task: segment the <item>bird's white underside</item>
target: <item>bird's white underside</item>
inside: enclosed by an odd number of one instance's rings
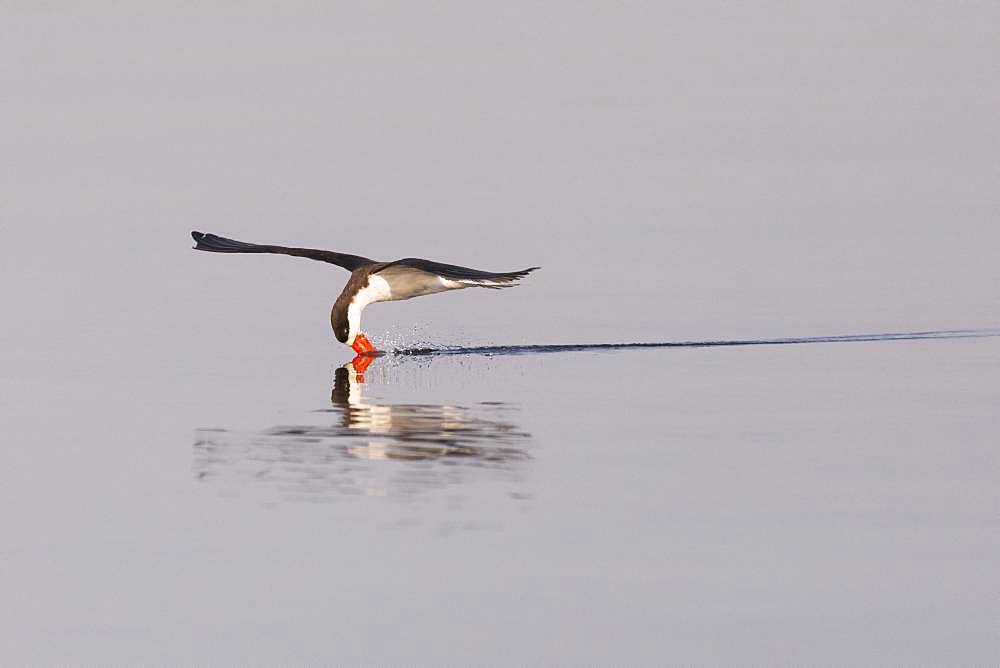
[[[369,275],[368,282],[366,286],[357,292],[348,308],[348,318],[349,330],[347,342],[351,346],[360,330],[361,314],[365,307],[376,302],[404,299],[450,290],[476,286],[505,285],[504,283],[486,280],[453,280],[424,273],[426,277],[431,278],[430,284],[422,285],[420,290],[401,290],[399,294],[394,294],[387,280],[374,274]],[[437,278],[437,286],[432,280]]]

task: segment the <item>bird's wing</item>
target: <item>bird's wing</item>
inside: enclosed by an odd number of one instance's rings
[[[425,294],[432,294],[441,291],[475,286],[496,289],[515,286],[520,279],[540,267],[533,267],[522,270],[509,272],[490,272],[415,258],[405,258],[385,265],[375,270],[372,274],[386,280],[394,299],[404,299]]]
[[[191,234],[196,244],[193,249],[215,252],[232,253],[262,253],[281,254],[312,259],[329,263],[342,267],[350,271],[369,264],[376,264],[373,260],[360,256],[316,249],[285,247],[285,246],[253,244],[234,240],[212,234],[192,231]]]

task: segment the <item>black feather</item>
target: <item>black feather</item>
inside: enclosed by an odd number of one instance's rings
[[[191,234],[196,244],[193,249],[213,252],[232,253],[261,253],[282,254],[321,261],[337,265],[351,271],[369,264],[376,264],[373,260],[360,256],[316,249],[287,247],[274,245],[263,245],[243,242],[219,236],[214,234],[192,231]]]

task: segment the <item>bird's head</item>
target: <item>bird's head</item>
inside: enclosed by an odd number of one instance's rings
[[[349,326],[346,321],[338,325],[334,325],[334,332],[338,341],[345,344],[350,345],[348,340],[349,334]]]
[[[351,335],[351,329],[347,311],[348,311],[347,305],[339,300],[335,303],[331,313],[331,326],[338,341],[349,346],[354,341],[350,341]]]

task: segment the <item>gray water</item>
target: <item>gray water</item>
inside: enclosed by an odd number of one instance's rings
[[[6,250],[0,268],[0,411],[4,473],[0,494],[0,659],[5,664],[774,664],[984,664],[1000,654],[1000,495],[996,407],[1000,398],[1000,129],[996,122],[1000,13],[991,4],[831,6],[561,3],[484,8],[463,3],[153,8],[7,5],[0,23],[0,218]],[[329,309],[347,274],[336,267],[284,257],[214,255],[190,250],[191,228],[251,241],[327,248],[385,259],[414,256],[496,270],[543,266],[512,291],[470,290],[368,308],[364,330],[385,351],[360,377],[328,326]]]

